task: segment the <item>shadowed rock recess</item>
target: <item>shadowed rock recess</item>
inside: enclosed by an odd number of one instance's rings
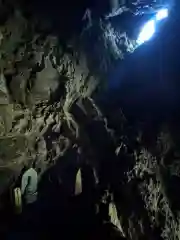
[[[151,114],[139,117],[130,115],[119,102],[112,106],[109,96],[107,101],[103,101],[106,90],[110,69],[124,61],[124,56],[133,53],[136,48],[136,43],[124,30],[124,25],[117,30],[111,19],[111,15],[116,14],[115,1],[113,11],[108,14],[99,11],[99,0],[97,5],[90,1],[64,6],[54,0],[50,2],[20,1],[1,1],[0,0],[0,230],[1,234],[8,233],[15,225],[13,211],[9,206],[8,195],[16,184],[24,166],[29,166],[34,162],[36,170],[40,171],[39,175],[38,206],[37,215],[28,226],[42,236],[53,237],[59,233],[60,238],[69,239],[71,234],[86,239],[151,239],[180,240],[180,218],[179,214],[180,206],[179,185],[180,181],[179,144],[178,130],[174,132],[171,121],[154,120]],[[48,209],[44,214],[44,208]]]

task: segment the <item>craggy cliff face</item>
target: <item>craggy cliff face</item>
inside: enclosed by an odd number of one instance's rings
[[[63,174],[64,168],[55,168],[60,163],[75,166],[77,173],[73,188],[69,190],[72,196],[83,193],[81,174],[81,167],[87,166],[91,169],[92,193],[92,204],[95,210],[95,217],[101,215],[102,204],[107,206],[106,220],[102,219],[102,223],[110,221],[116,227],[119,235],[128,239],[179,239],[179,198],[176,186],[179,181],[179,165],[178,134],[174,135],[171,127],[166,122],[155,124],[147,117],[145,122],[132,119],[125,115],[119,106],[115,108],[102,110],[96,100],[106,87],[110,70],[138,48],[133,34],[126,30],[124,13],[131,17],[156,8],[156,4],[152,1],[146,5],[141,1],[128,2],[124,1],[108,1],[106,10],[98,11],[101,3],[89,3],[82,5],[80,9],[75,6],[79,15],[68,9],[57,8],[51,5],[48,12],[48,6],[42,12],[40,4],[32,2],[24,5],[23,2],[16,4],[7,0],[6,4],[1,2],[0,11],[2,11],[0,25],[0,194],[3,195],[4,191],[15,182],[23,166],[35,161],[36,168],[41,170],[42,174],[51,168],[55,169],[53,175],[55,180],[56,176],[60,185],[67,186],[66,179]],[[4,209],[4,203],[0,198],[0,210]],[[66,158],[72,150],[74,156],[66,159]],[[58,17],[65,20],[58,23]],[[123,23],[117,28],[117,21]],[[51,20],[47,18],[53,16]],[[112,101],[109,97],[108,102]]]

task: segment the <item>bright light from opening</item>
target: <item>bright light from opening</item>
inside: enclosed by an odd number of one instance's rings
[[[151,19],[146,23],[144,25],[141,30],[139,35],[137,41],[136,40],[138,46],[151,39],[151,38],[154,34],[156,30],[156,26],[157,22],[162,20],[168,17],[169,13],[168,9],[167,8],[163,8],[158,11],[157,12],[153,19]]]
[[[141,30],[141,31],[137,40],[137,43],[140,45],[149,40],[150,40],[153,35],[154,35],[155,31],[155,27],[156,23],[155,20],[151,20],[149,21],[145,24]]]
[[[157,12],[156,16],[156,20],[159,21],[163,19],[168,17],[168,9],[164,8],[166,9],[162,9]]]

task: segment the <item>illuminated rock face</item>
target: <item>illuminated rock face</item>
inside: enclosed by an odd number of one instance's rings
[[[51,61],[47,58],[45,60],[45,65],[44,69],[40,72],[38,72],[36,76],[36,80],[34,81],[34,85],[32,91],[33,99],[38,102],[39,101],[45,100],[49,100],[50,96],[51,93],[55,92],[58,87],[58,81],[59,75],[56,69],[53,68]]]

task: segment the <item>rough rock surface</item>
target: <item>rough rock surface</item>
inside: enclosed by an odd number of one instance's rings
[[[122,112],[118,110],[114,113],[112,109],[108,118],[103,115],[92,96],[103,85],[102,81],[109,66],[118,59],[123,58],[124,54],[121,45],[125,46],[125,51],[132,52],[135,48],[134,41],[130,40],[124,32],[116,32],[112,26],[101,21],[83,31],[80,37],[67,43],[65,48],[61,43],[57,35],[51,31],[43,31],[39,22],[30,17],[26,17],[16,6],[9,15],[6,6],[1,6],[6,16],[5,20],[0,25],[0,174],[0,196],[14,184],[24,166],[32,162],[36,162],[36,167],[41,169],[41,176],[51,170],[53,174],[48,176],[48,183],[53,190],[51,185],[66,186],[69,196],[87,194],[88,198],[86,202],[92,208],[88,216],[93,212],[98,219],[104,225],[112,223],[119,236],[129,239],[180,239],[179,196],[174,196],[178,189],[174,183],[179,183],[179,176],[180,172],[178,144],[172,137],[168,128],[160,128],[156,134],[153,145],[147,146],[145,132],[135,123],[132,127]],[[70,172],[68,176],[65,175],[66,165],[72,165],[76,172],[72,174],[73,186],[69,186]],[[86,40],[97,39],[95,46],[89,46]],[[91,177],[85,184],[83,183],[84,175]],[[0,210],[4,208],[4,203],[0,197]]]

